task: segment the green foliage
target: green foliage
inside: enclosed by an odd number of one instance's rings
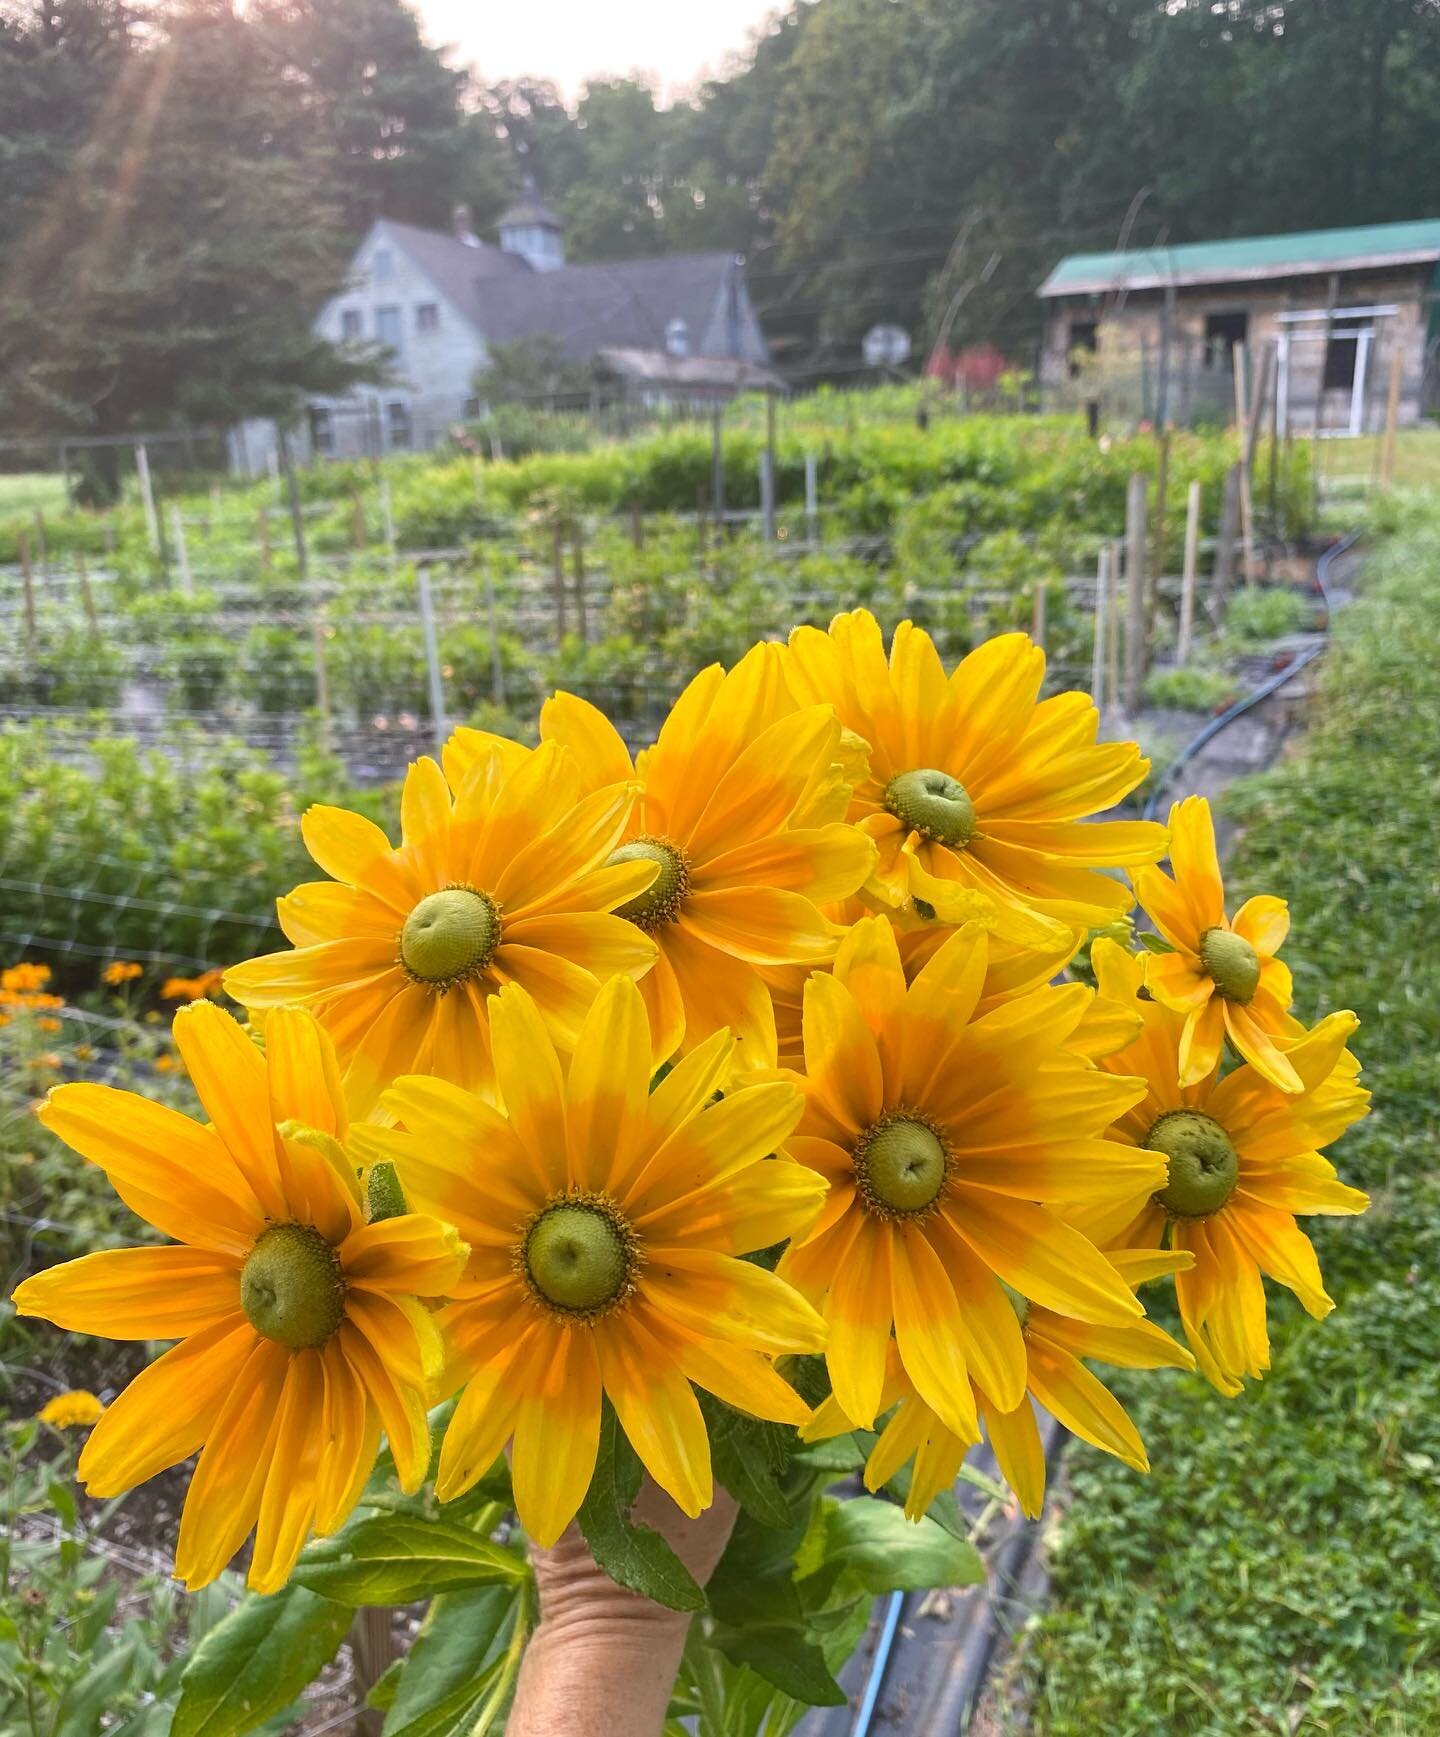
[[[642,1468],[611,1407],[605,1405],[596,1468],[577,1521],[597,1562],[615,1582],[672,1610],[695,1611],[704,1607],[705,1596],[667,1542],[654,1529],[630,1520],[630,1511],[640,1487]]]
[[[170,1657],[188,1614],[192,1634],[202,1633],[210,1605],[198,1599],[186,1613],[172,1584],[159,1573],[142,1575],[128,1588],[121,1608],[121,1585],[78,1514],[73,1479],[76,1445],[73,1432],[61,1432],[29,1419],[0,1425],[0,1488],[5,1492],[0,1517],[0,1729],[23,1737],[93,1737],[109,1721],[119,1720],[138,1737],[163,1737],[168,1716],[156,1701],[172,1694],[180,1672]]]
[[[1149,707],[1216,713],[1236,699],[1239,689],[1236,679],[1224,671],[1191,665],[1186,667],[1156,669],[1147,677],[1144,687],[1144,702]]]
[[[1356,1042],[1377,1107],[1336,1151],[1341,1174],[1373,1191],[1372,1211],[1360,1220],[1308,1220],[1337,1312],[1314,1323],[1285,1294],[1272,1298],[1273,1370],[1236,1401],[1222,1402],[1196,1378],[1114,1384],[1145,1438],[1155,1471],[1141,1483],[1107,1460],[1075,1459],[1072,1494],[1052,1562],[1057,1601],[1038,1624],[1034,1729],[1058,1737],[1111,1729],[1158,1736],[1178,1730],[1374,1734],[1429,1730],[1440,1724],[1440,1504],[1440,1369],[1433,1352],[1440,1326],[1440,1179],[1433,1142],[1433,1107],[1440,1090],[1440,996],[1433,967],[1440,762],[1440,636],[1430,594],[1440,541],[1433,504],[1391,507],[1392,539],[1369,559],[1362,598],[1338,617],[1319,704],[1301,757],[1231,793],[1226,806],[1244,825],[1231,876],[1234,900],[1261,890],[1287,896],[1295,925],[1287,949],[1302,1018],[1349,1005],[1363,1020]]]
[[[275,770],[267,759],[237,743],[177,731],[165,753],[72,725],[36,725],[0,730],[0,930],[9,945],[60,961],[71,951],[111,953],[170,966],[228,963],[276,944],[272,905],[277,892],[315,873],[299,834],[299,817],[311,801],[342,801],[388,819],[389,798],[354,795],[335,762],[314,749],[303,749],[295,780]]]
[[[1315,622],[1315,602],[1287,588],[1257,588],[1245,587],[1235,592],[1227,604],[1224,624],[1226,632],[1242,642],[1261,643],[1299,631],[1313,629]]]
[[[341,1535],[312,1543],[292,1577],[295,1583],[348,1606],[407,1603],[441,1593],[468,1590],[501,1582],[513,1585],[525,1576],[514,1555],[490,1545],[465,1526],[402,1514],[381,1514],[346,1528]]]

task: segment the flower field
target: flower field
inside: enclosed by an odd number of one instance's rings
[[[259,488],[175,502],[169,572],[122,511],[105,565],[30,561],[15,607],[117,651],[103,728],[38,688],[0,739],[8,965],[0,984],[0,1193],[6,1260],[7,1566],[28,1588],[0,1628],[0,1726],[55,1737],[105,1727],[163,1737],[332,1729],[365,1704],[390,1737],[538,1730],[560,1547],[587,1550],[600,1583],[648,1598],[677,1677],[668,1716],[712,1737],[774,1736],[830,1705],[880,1594],[978,1583],[991,1518],[1046,1510],[1038,1405],[1069,1428],[1055,1604],[1029,1657],[1036,1729],[1124,1728],[1134,1633],[1089,1656],[1068,1632],[1132,1620],[1148,1574],[1123,1573],[1113,1611],[1084,1552],[1158,1512],[1154,1492],[1290,1385],[1291,1345],[1347,1346],[1328,1314],[1393,1210],[1380,1150],[1414,1083],[1388,1080],[1342,1179],[1324,1152],[1369,1114],[1373,1054],[1396,1022],[1340,939],[1319,847],[1295,870],[1286,831],[1318,824],[1364,878],[1382,859],[1330,785],[1310,799],[1303,761],[1250,794],[1242,889],[1220,867],[1208,803],[1177,800],[1164,825],[1136,813],[1150,762],[1075,688],[1089,629],[1070,582],[1119,529],[1125,478],[1154,448],[1100,450],[1059,428],[977,421],[933,431],[852,428],[832,425],[824,523],[789,498],[816,429],[797,429],[777,541],[682,510],[710,452],[677,432],[629,448],[397,466],[381,500],[394,532],[372,549],[367,495],[310,501],[304,547],[284,548]],[[388,653],[415,592],[422,665],[395,683],[336,674],[363,629]],[[459,658],[426,668],[425,638],[480,616],[487,678],[466,705]],[[1251,590],[1213,628],[1241,644],[1288,631],[1272,592]],[[192,689],[152,655],[195,629],[224,673]],[[1215,481],[1228,459],[1220,438],[1175,443],[1170,481]],[[1375,722],[1337,706],[1318,738],[1327,777]],[[1408,524],[1370,611],[1404,607]],[[1381,706],[1363,623],[1339,668]],[[1260,1647],[1235,1729],[1274,1694]],[[1335,1478],[1365,1461],[1331,1439],[1308,1474]],[[1409,1473],[1426,1454],[1392,1416],[1387,1439]],[[268,648],[232,666],[221,651],[263,630]],[[978,1520],[955,1502],[957,1478],[984,1492]],[[1370,1213],[1348,1240],[1307,1228]],[[397,788],[377,739],[411,760]],[[1348,941],[1370,902],[1347,893]],[[285,644],[306,676],[282,691]],[[1044,622],[1054,657],[1015,628]],[[999,1479],[968,1463],[983,1438]]]

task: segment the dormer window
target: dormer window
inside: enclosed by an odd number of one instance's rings
[[[387,248],[376,249],[372,257],[371,270],[372,280],[377,284],[388,283],[393,275],[393,256]]]
[[[667,352],[672,356],[681,357],[690,355],[690,341],[688,325],[684,318],[676,317],[668,321],[665,331],[665,343]]]
[[[439,314],[438,303],[422,303],[415,307],[417,333],[430,333],[436,331],[439,325]]]

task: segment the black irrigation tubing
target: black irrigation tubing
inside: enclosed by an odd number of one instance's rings
[[[948,1735],[965,1731],[979,1701],[1004,1632],[1004,1618],[998,1606],[1012,1596],[1032,1558],[1039,1531],[1039,1523],[1024,1523],[1014,1528],[995,1551],[988,1566],[993,1584],[982,1592],[929,1709],[930,1730]],[[1155,819],[1164,790],[1182,768],[1221,731],[1279,689],[1325,650],[1329,637],[1332,600],[1329,585],[1332,566],[1362,535],[1356,528],[1321,553],[1316,565],[1316,582],[1326,610],[1326,632],[1320,642],[1298,654],[1282,669],[1210,722],[1185,747],[1157,785],[1145,807],[1145,818]],[[851,1737],[869,1737],[878,1716],[880,1699],[895,1650],[909,1594],[894,1592],[883,1601],[884,1616],[877,1646],[861,1692]],[[1068,1432],[1049,1418],[1045,1435],[1046,1469],[1053,1473]]]
[[[1164,793],[1185,765],[1232,723],[1269,697],[1318,657],[1328,647],[1332,609],[1329,584],[1331,564],[1352,547],[1363,533],[1357,527],[1323,551],[1317,561],[1315,579],[1325,607],[1325,633],[1318,643],[1296,654],[1287,665],[1213,719],[1189,741],[1157,782],[1145,806],[1144,818],[1152,820],[1157,817]]]

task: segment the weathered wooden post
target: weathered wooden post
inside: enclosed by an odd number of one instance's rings
[[[18,550],[23,592],[23,605],[27,648],[33,652],[37,633],[35,596],[30,541],[28,534],[22,531],[18,536]]]
[[[566,588],[563,530],[561,521],[557,513],[552,526],[552,564],[557,646],[563,643],[567,631]]]
[[[1226,472],[1212,581],[1212,587],[1215,604],[1222,610],[1233,584],[1235,543],[1239,534],[1240,514],[1241,464],[1235,464]]]
[[[1139,709],[1148,661],[1148,623],[1146,579],[1148,484],[1143,472],[1130,475],[1127,490],[1126,515],[1127,618],[1125,703],[1127,711],[1133,714]]]
[[[162,545],[146,445],[137,441],[134,448],[136,465],[142,499],[148,541],[152,552],[159,553]]]
[[[578,513],[573,520],[572,537],[577,626],[581,644],[588,645],[588,621],[586,591],[586,571],[584,553],[584,527],[582,519]]]
[[[90,582],[86,557],[83,549],[77,551],[77,578],[81,594],[82,606],[92,635],[99,637],[99,623],[92,588]]]
[[[1188,659],[1192,641],[1201,505],[1201,485],[1198,479],[1190,483],[1188,492],[1178,636],[1176,652],[1176,664],[1183,667]]]
[[[445,713],[445,705],[433,600],[428,567],[422,562],[417,563],[416,575],[433,736],[437,750],[442,748],[449,734],[449,728]]]
[[[171,504],[170,521],[171,537],[178,563],[180,590],[187,595],[193,592],[193,578],[190,563],[182,513],[179,506]]]

